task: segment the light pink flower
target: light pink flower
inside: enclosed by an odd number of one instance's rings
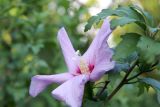
[[[83,56],[78,55],[75,51],[70,41],[64,28],[61,28],[58,33],[58,40],[60,43],[65,60],[66,63],[68,68],[68,72],[54,75],[37,75],[33,77],[31,82],[30,89],[29,91],[31,96],[35,97],[36,96],[45,89],[48,85],[52,83],[56,83],[61,84],[59,87],[52,91],[52,96],[59,100],[64,102],[71,107],[81,107],[85,83],[89,81],[96,81],[100,79],[105,73],[114,67],[114,61],[111,60],[113,54],[112,50],[109,48],[106,41],[108,37],[112,31],[111,31],[109,23],[106,18],[98,34],[97,35],[94,39],[89,48],[84,54]]]

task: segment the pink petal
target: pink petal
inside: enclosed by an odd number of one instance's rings
[[[112,32],[110,28],[110,25],[107,19],[105,19],[103,24],[101,28],[96,36],[88,49],[83,56],[88,62],[89,63],[94,64],[95,62],[96,53],[104,42],[105,42],[106,46],[107,45],[106,40],[107,38],[110,34]]]
[[[58,33],[58,39],[61,46],[62,51],[65,59],[65,61],[67,65],[69,72],[72,72],[74,74],[76,70],[77,67],[76,62],[78,56],[77,56],[75,51],[73,47],[69,38],[68,37],[67,33],[64,28],[61,28]]]
[[[105,42],[104,42],[99,50],[96,55],[95,64],[94,68],[90,75],[90,80],[92,81],[96,81],[100,79],[106,72],[114,68],[115,64],[115,63],[116,62],[112,61],[112,57],[113,53],[111,49],[108,48]]]
[[[63,74],[49,75],[37,75],[33,77],[32,78],[30,86],[30,90],[29,91],[30,95],[34,97],[36,96],[41,92],[50,84],[54,82],[55,83],[61,84],[62,83],[73,77],[73,75],[68,73],[61,73]]]
[[[84,87],[86,82],[88,81],[89,77],[86,75],[79,75],[64,83],[60,86],[54,90],[52,92],[53,97],[54,97],[59,100],[64,102],[70,107],[81,107],[83,97]]]

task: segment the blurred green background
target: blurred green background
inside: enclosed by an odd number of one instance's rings
[[[93,29],[85,33],[83,31],[86,23],[90,16],[94,15],[104,8],[112,7],[116,7],[119,5],[137,4],[149,12],[153,15],[157,26],[160,21],[160,16],[159,12],[160,8],[160,0],[0,0],[0,107],[63,107],[64,105],[51,97],[51,91],[58,86],[54,84],[48,87],[45,91],[35,98],[30,97],[28,93],[30,82],[31,77],[38,74],[53,74],[62,72],[66,71],[64,60],[61,52],[60,47],[57,41],[57,32],[60,27],[64,26],[68,33],[75,48],[75,49],[79,49],[82,53],[86,50],[95,33]],[[159,107],[156,97],[155,92],[151,89],[148,94],[146,91],[142,96],[137,96],[138,91],[139,90],[132,85],[128,85],[121,90],[114,98],[110,103],[109,107],[143,107]],[[125,29],[129,32],[139,28],[132,28],[135,26],[129,27],[120,28],[115,31],[111,42],[114,47],[120,40],[119,35],[122,33],[127,32],[123,29]],[[114,78],[116,79],[116,75]]]

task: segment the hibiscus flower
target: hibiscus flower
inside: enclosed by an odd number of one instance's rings
[[[113,52],[112,51],[109,47],[106,41],[111,33],[110,25],[107,19],[105,19],[103,24],[101,28],[88,49],[82,56],[78,54],[77,53],[74,49],[72,45],[64,28],[61,28],[58,33],[58,40],[61,46],[62,51],[68,68],[68,72],[59,74],[51,75],[37,75],[33,77],[32,78],[29,92],[31,96],[35,97],[36,96],[41,92],[49,85],[52,83],[56,83],[61,84],[59,87],[52,91],[52,96],[57,99],[66,103],[68,106],[73,107],[81,107],[83,98],[85,84],[89,81],[93,82],[99,80],[106,72],[110,70],[114,67],[115,63],[112,59]]]

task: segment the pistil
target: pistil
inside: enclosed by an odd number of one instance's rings
[[[90,73],[88,65],[84,59],[80,58],[80,60],[79,67],[82,74],[89,74]]]

